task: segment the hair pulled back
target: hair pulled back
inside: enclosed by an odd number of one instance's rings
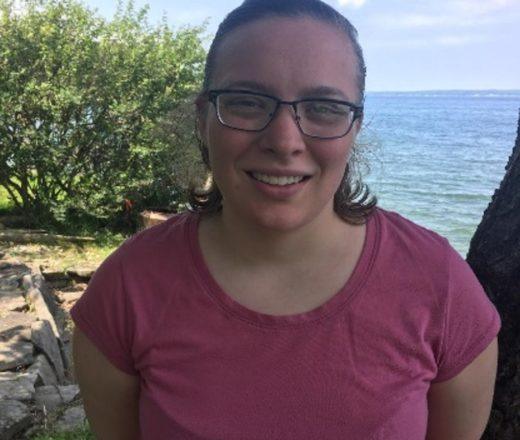
[[[238,28],[262,19],[277,17],[306,17],[315,19],[332,25],[344,33],[352,45],[357,61],[358,104],[362,105],[364,101],[366,68],[362,50],[357,37],[357,30],[346,18],[330,6],[319,0],[245,0],[241,5],[229,13],[219,26],[208,53],[206,61],[202,95],[206,94],[210,87],[214,74],[218,56],[218,50],[226,36]],[[356,167],[357,161],[354,154],[347,164],[342,181],[334,196],[334,211],[346,221],[352,224],[358,224],[363,223],[376,206],[377,200],[370,192],[368,186],[363,183]],[[204,189],[190,189],[189,199],[192,210],[204,214],[214,213],[222,210],[222,194],[211,177]],[[205,165],[210,169],[209,156],[207,147],[199,139],[199,148]]]

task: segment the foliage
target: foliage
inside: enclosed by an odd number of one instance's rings
[[[95,438],[93,434],[87,426],[78,428],[74,431],[66,432],[52,431],[46,432],[42,432],[36,435],[32,440],[94,440]]]
[[[93,227],[105,223],[111,218],[129,221],[131,206],[163,205],[175,202],[172,198],[186,183],[181,177],[187,174],[178,170],[177,158],[195,157],[192,135],[192,123],[182,126],[181,135],[166,132],[169,117],[187,121],[190,114],[187,107],[200,83],[204,53],[201,42],[202,28],[184,28],[174,31],[164,22],[152,27],[147,22],[147,8],[136,11],[132,3],[120,4],[113,20],[107,21],[75,0],[0,0],[0,184],[8,193],[12,202],[28,217],[40,223],[92,222]]]

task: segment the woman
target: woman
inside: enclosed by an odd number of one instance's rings
[[[467,440],[480,438],[489,416],[496,370],[499,316],[466,264],[443,238],[397,215],[375,207],[375,201],[354,181],[348,164],[361,126],[365,67],[355,31],[345,18],[324,3],[314,0],[265,1],[251,0],[234,10],[222,23],[208,55],[204,88],[196,102],[202,151],[214,179],[213,189],[193,197],[194,212],[182,214],[129,240],[104,263],[71,313],[77,325],[74,341],[76,371],[90,424],[99,439],[394,439]]]

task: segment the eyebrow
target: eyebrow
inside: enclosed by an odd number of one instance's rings
[[[348,101],[351,100],[339,89],[328,86],[317,86],[303,89],[301,95],[302,98],[339,97]],[[245,80],[240,80],[227,83],[222,87],[224,89],[241,88],[253,91],[256,91],[270,95],[274,95],[272,89],[262,84],[255,81]]]

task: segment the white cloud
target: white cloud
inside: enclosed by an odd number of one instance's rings
[[[493,19],[489,17],[479,17],[465,16],[437,14],[396,14],[394,15],[381,15],[374,17],[373,22],[379,26],[389,29],[412,29],[448,27],[453,28],[464,28],[482,25],[492,23]]]
[[[509,9],[514,6],[520,6],[520,2],[517,0],[485,0],[487,1],[479,0],[452,0],[452,6],[457,12],[474,15],[483,15],[500,11],[505,9]]]
[[[384,40],[372,41],[366,45],[375,48],[393,49],[414,48],[425,48],[434,46],[459,47],[489,41],[491,41],[491,38],[479,35],[452,35],[449,34],[436,37],[423,37],[411,38],[404,40]]]
[[[366,0],[338,0],[339,4],[342,6],[351,6],[355,8],[359,8],[363,6],[366,2]]]

